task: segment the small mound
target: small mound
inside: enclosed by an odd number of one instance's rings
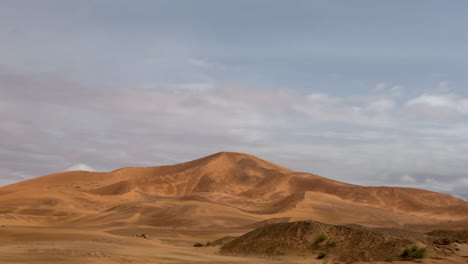
[[[232,255],[278,255],[299,254],[304,252],[308,252],[311,250],[310,245],[313,243],[310,238],[314,237],[314,233],[318,233],[316,229],[310,226],[314,223],[308,222],[294,222],[292,223],[278,223],[269,225],[256,229],[241,236],[228,243],[222,247],[220,252],[223,254]]]
[[[420,242],[416,236],[414,239],[403,238],[390,232],[380,231],[360,227],[327,225],[322,223],[309,221],[300,221],[289,223],[278,223],[269,225],[252,231],[245,234],[222,246],[220,253],[227,255],[254,255],[261,256],[284,255],[301,255],[308,254],[316,256],[320,253],[328,256],[332,256],[339,261],[349,262],[350,261],[383,261],[399,258],[405,249]]]

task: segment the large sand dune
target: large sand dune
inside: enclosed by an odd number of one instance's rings
[[[6,244],[22,237],[21,243],[44,243],[56,234],[62,241],[64,236],[72,238],[69,252],[73,252],[74,243],[83,251],[84,257],[94,264],[93,256],[86,255],[80,243],[87,240],[101,241],[127,241],[136,251],[140,244],[167,247],[168,252],[179,252],[181,246],[188,246],[192,258],[199,259],[199,254],[217,261],[238,262],[218,255],[208,249],[199,249],[195,253],[190,246],[195,240],[212,240],[228,234],[239,235],[268,219],[313,220],[331,224],[358,224],[370,227],[411,229],[415,231],[429,231],[435,229],[459,229],[468,228],[468,203],[449,195],[416,189],[391,187],[368,187],[349,184],[328,179],[314,174],[295,172],[247,154],[223,152],[189,162],[174,165],[139,168],[124,168],[110,172],[94,172],[76,171],[51,174],[0,188],[0,224],[5,226],[0,231]],[[155,237],[151,242],[136,239],[131,236],[143,232]],[[116,259],[106,258],[111,263],[119,263]],[[42,230],[53,230],[46,236]]]

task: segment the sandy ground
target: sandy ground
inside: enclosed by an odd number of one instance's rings
[[[291,257],[265,257],[253,258],[226,256],[219,255],[217,247],[206,247],[194,248],[192,243],[212,240],[227,235],[239,235],[239,232],[226,232],[222,234],[193,230],[176,230],[141,227],[115,230],[111,229],[94,229],[58,227],[31,227],[7,226],[0,229],[0,263],[98,263],[102,264],[111,263],[255,263],[335,263],[331,257],[320,260],[315,259],[314,255]],[[468,263],[468,247],[462,247],[461,256],[436,259],[426,259],[413,261],[419,263],[432,263],[436,264],[449,263]],[[137,234],[143,230],[147,231],[149,239],[127,236],[132,233]],[[121,235],[110,234],[109,232],[120,233]],[[403,261],[393,261],[398,264]]]
[[[178,233],[163,229],[146,228],[130,229],[120,230],[120,233],[137,233],[142,230],[151,231],[147,233],[160,233],[157,237],[151,235],[149,239],[145,239],[131,236],[125,236],[109,234],[104,230],[97,230],[70,228],[30,227],[2,227],[0,231],[0,263],[139,263],[310,263],[310,258],[299,257],[295,258],[249,258],[225,256],[219,255],[217,247],[208,247],[196,248],[192,246],[195,241],[203,241],[216,237],[212,234],[187,230]]]

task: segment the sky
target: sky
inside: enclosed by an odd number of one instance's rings
[[[70,170],[108,171],[127,166],[149,166],[179,163],[222,151],[249,153],[297,171],[304,171],[355,184],[416,187],[452,194],[468,201],[468,64],[468,1],[382,1],[364,0],[348,1],[200,0],[196,1],[46,0],[0,0],[0,185],[7,184],[54,172]]]

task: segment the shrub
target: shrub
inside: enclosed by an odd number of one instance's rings
[[[326,235],[322,234],[321,235],[317,237],[316,244],[318,244],[322,242],[327,239]]]
[[[201,243],[196,243],[192,246],[195,247],[202,247],[205,246]]]
[[[326,255],[326,253],[322,252],[320,252],[317,257],[317,259],[323,259]]]
[[[418,248],[417,246],[413,246],[415,247],[405,249],[401,256],[401,257],[408,258],[413,258],[420,259],[425,257],[426,255],[427,249],[425,248]]]

